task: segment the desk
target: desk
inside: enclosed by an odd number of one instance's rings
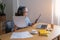
[[[31,38],[20,39],[11,39],[13,40],[51,40],[57,36],[60,35],[60,27],[55,25],[54,24],[54,28],[52,32],[47,36],[39,36],[39,34],[33,35],[33,37]],[[31,27],[26,28],[17,30],[15,32],[29,31],[30,32],[34,29],[38,31],[40,29],[36,29],[36,25],[38,24],[36,24]],[[3,39],[1,40],[11,40],[10,38],[13,32],[7,34],[3,34],[1,38]],[[50,24],[48,24],[48,27],[50,27]],[[44,22],[43,24],[45,24]],[[40,24],[40,23],[39,22],[39,24]]]

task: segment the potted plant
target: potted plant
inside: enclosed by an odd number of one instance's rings
[[[4,9],[5,11],[5,4],[1,3],[0,4],[0,16],[5,16]]]

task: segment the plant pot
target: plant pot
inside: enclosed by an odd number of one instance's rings
[[[1,17],[1,13],[0,15]]]
[[[4,12],[3,14],[2,12],[1,16],[5,16]]]
[[[0,11],[0,15],[1,17],[1,13]]]
[[[0,13],[0,16],[5,16],[7,14],[3,13]]]

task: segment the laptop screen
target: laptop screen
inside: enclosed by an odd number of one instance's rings
[[[47,25],[40,24],[36,26],[38,29],[46,29],[47,27]]]
[[[23,16],[16,16],[12,19],[14,20],[14,24],[18,27],[22,28],[27,27],[27,25],[25,21],[25,17]]]

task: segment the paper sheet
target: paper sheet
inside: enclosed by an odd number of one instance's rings
[[[34,36],[32,35],[27,31],[23,32],[13,32],[11,36],[11,39],[16,38],[29,38]]]

